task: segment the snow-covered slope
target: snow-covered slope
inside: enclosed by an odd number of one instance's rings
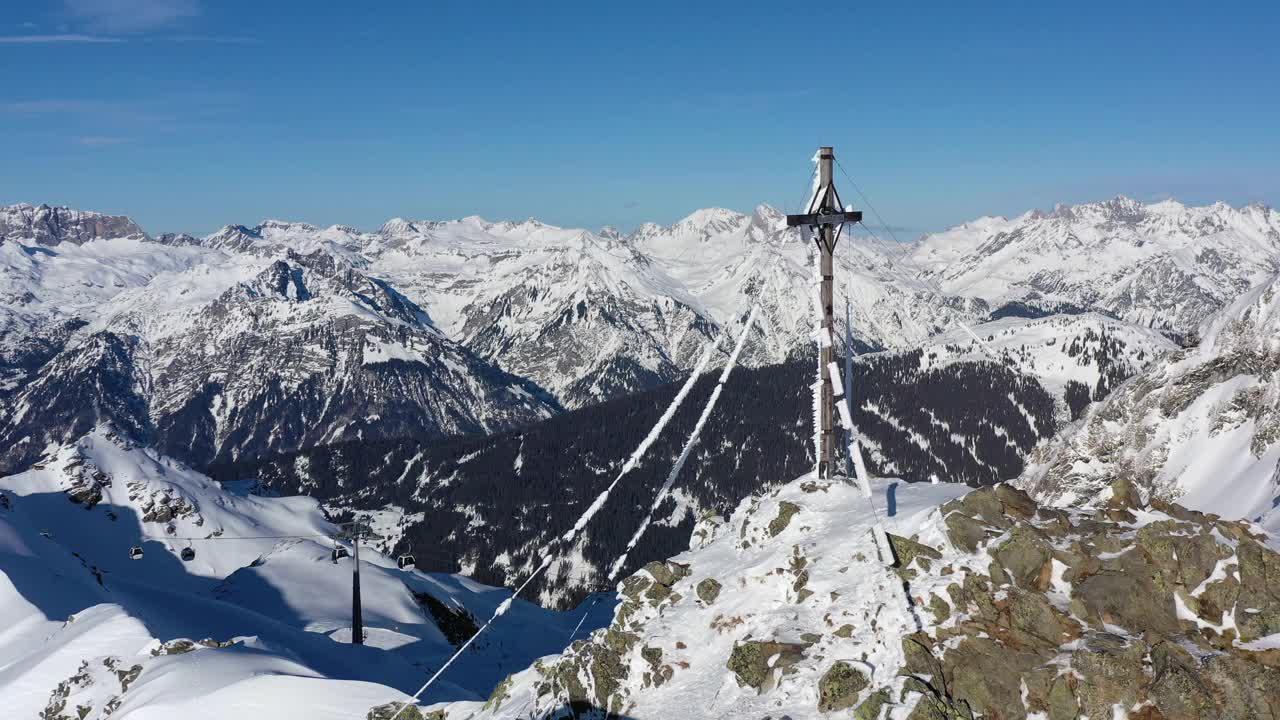
[[[0,479],[0,707],[12,718],[161,718],[363,717],[370,707],[404,697],[475,628],[475,618],[488,617],[510,593],[457,576],[397,570],[395,561],[364,547],[360,556],[367,646],[349,645],[351,558],[331,561],[333,527],[310,497],[267,498],[224,489],[181,464],[134,444],[105,426],[60,449],[38,468]],[[457,663],[458,671],[437,687],[442,696],[463,699],[486,696],[503,675],[563,646],[582,614],[558,614],[518,601],[504,618],[520,631],[490,635]],[[140,560],[129,559],[129,547],[138,545],[146,552]],[[188,546],[197,554],[185,563],[179,555]],[[585,621],[587,631],[601,623],[597,614]],[[609,602],[594,610],[608,618]]]
[[[390,221],[365,250],[372,271],[382,274],[422,305],[447,334],[508,371],[533,379],[556,394],[567,406],[580,406],[668,381],[692,366],[715,330],[693,297],[661,269],[648,264],[622,242],[583,231],[556,228],[530,220],[522,223],[488,223],[476,217],[448,223]]]
[[[1121,382],[1178,347],[1173,342],[1154,330],[1093,313],[1054,315],[1038,318],[1007,317],[966,328],[954,328],[930,339],[923,356],[924,367],[945,367],[955,362],[993,360],[1037,379],[1055,398],[1063,421],[1076,419],[1089,402],[1102,399]]]
[[[1146,205],[1121,196],[1109,201],[1057,207],[1051,212],[1031,211],[1015,218],[987,217],[921,239],[913,251],[913,260],[928,271],[945,292],[986,299],[994,307],[1017,302],[1051,308],[1065,304],[1107,311],[1126,320],[1182,335],[1192,335],[1201,322],[1280,269],[1280,212],[1259,204],[1236,209],[1223,203],[1191,208],[1172,200]]]
[[[1280,410],[1280,279],[1278,275],[1247,293],[1201,327],[1202,344],[1164,360],[1132,380],[1091,411],[1079,428],[1039,450],[1021,484],[1038,496],[1064,505],[1089,501],[1116,476],[1129,478],[1147,493],[1227,517],[1259,519],[1275,530],[1280,524]]]
[[[77,242],[32,239],[20,234],[8,235],[9,242],[0,242],[0,374],[0,387],[21,381],[27,372],[42,362],[41,353],[60,342],[60,331],[68,323],[81,324],[96,316],[101,305],[126,289],[143,287],[160,273],[181,271],[209,261],[216,253],[200,246],[166,246],[148,241],[131,233],[126,236],[109,238],[79,238]]]

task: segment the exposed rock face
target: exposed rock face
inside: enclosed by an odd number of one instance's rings
[[[801,643],[791,643],[768,641],[746,641],[734,647],[726,666],[734,675],[739,685],[752,687],[762,692],[772,689],[775,678],[774,669],[780,669],[784,672],[803,658],[808,645]],[[842,681],[837,680],[832,683],[843,687]]]
[[[367,720],[406,720],[445,720],[446,716],[442,713],[423,713],[417,706],[404,707],[404,703],[393,702],[371,708],[367,714]]]
[[[148,238],[142,229],[127,217],[76,210],[70,208],[41,205],[20,204],[0,208],[0,240],[7,239],[33,240],[41,245],[56,246],[64,242],[80,244],[96,239],[108,239],[127,238],[141,240]]]

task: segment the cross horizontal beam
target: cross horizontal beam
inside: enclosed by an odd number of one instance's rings
[[[854,223],[862,221],[862,211],[850,211],[848,212],[816,213],[793,215],[786,215],[787,227],[804,226],[835,225],[845,223]]]

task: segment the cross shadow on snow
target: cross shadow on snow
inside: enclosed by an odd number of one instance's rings
[[[886,494],[887,502],[887,517],[895,517],[897,513],[897,494],[898,482],[893,482],[888,485]]]
[[[590,703],[582,702],[580,703],[567,703],[557,709],[549,711],[539,711],[535,714],[531,711],[522,711],[510,716],[515,720],[639,720],[633,716],[621,714],[611,713]],[[693,717],[697,714],[691,713],[688,717]]]

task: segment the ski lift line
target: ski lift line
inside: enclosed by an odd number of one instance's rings
[[[967,325],[957,320],[952,319],[954,323],[974,339],[974,340],[986,353],[994,358],[998,359],[996,352]]]
[[[569,542],[590,521],[603,505],[612,490],[618,483],[635,465],[676,411],[690,391],[708,362],[716,342],[708,344],[697,366],[655,427],[641,443],[615,479],[596,499],[570,531],[552,541],[547,549],[543,551],[541,563],[513,593],[510,597],[502,602],[487,621],[414,693],[410,700],[415,706],[420,697],[495,620],[506,612],[527,587],[551,565],[553,558],[551,551],[558,541]],[[713,392],[713,396],[718,396],[720,388],[728,376],[728,371],[737,361],[750,328],[754,324],[759,305],[755,303],[719,383]],[[396,720],[411,703],[405,703],[389,720]],[[767,282],[762,294],[768,287]]]
[[[332,538],[332,534],[315,534],[311,535],[290,535],[268,536],[218,536],[200,537],[143,535],[139,538],[143,540],[168,541],[189,541],[238,540],[292,539]]]
[[[613,582],[624,565],[629,555],[652,522],[653,515],[661,504],[668,496],[699,437],[701,432],[714,408],[732,371],[735,367],[759,312],[758,302],[752,308],[747,320],[740,333],[731,355],[719,379],[688,438],[644,518],[624,549],[611,566],[608,577],[608,582]]]

